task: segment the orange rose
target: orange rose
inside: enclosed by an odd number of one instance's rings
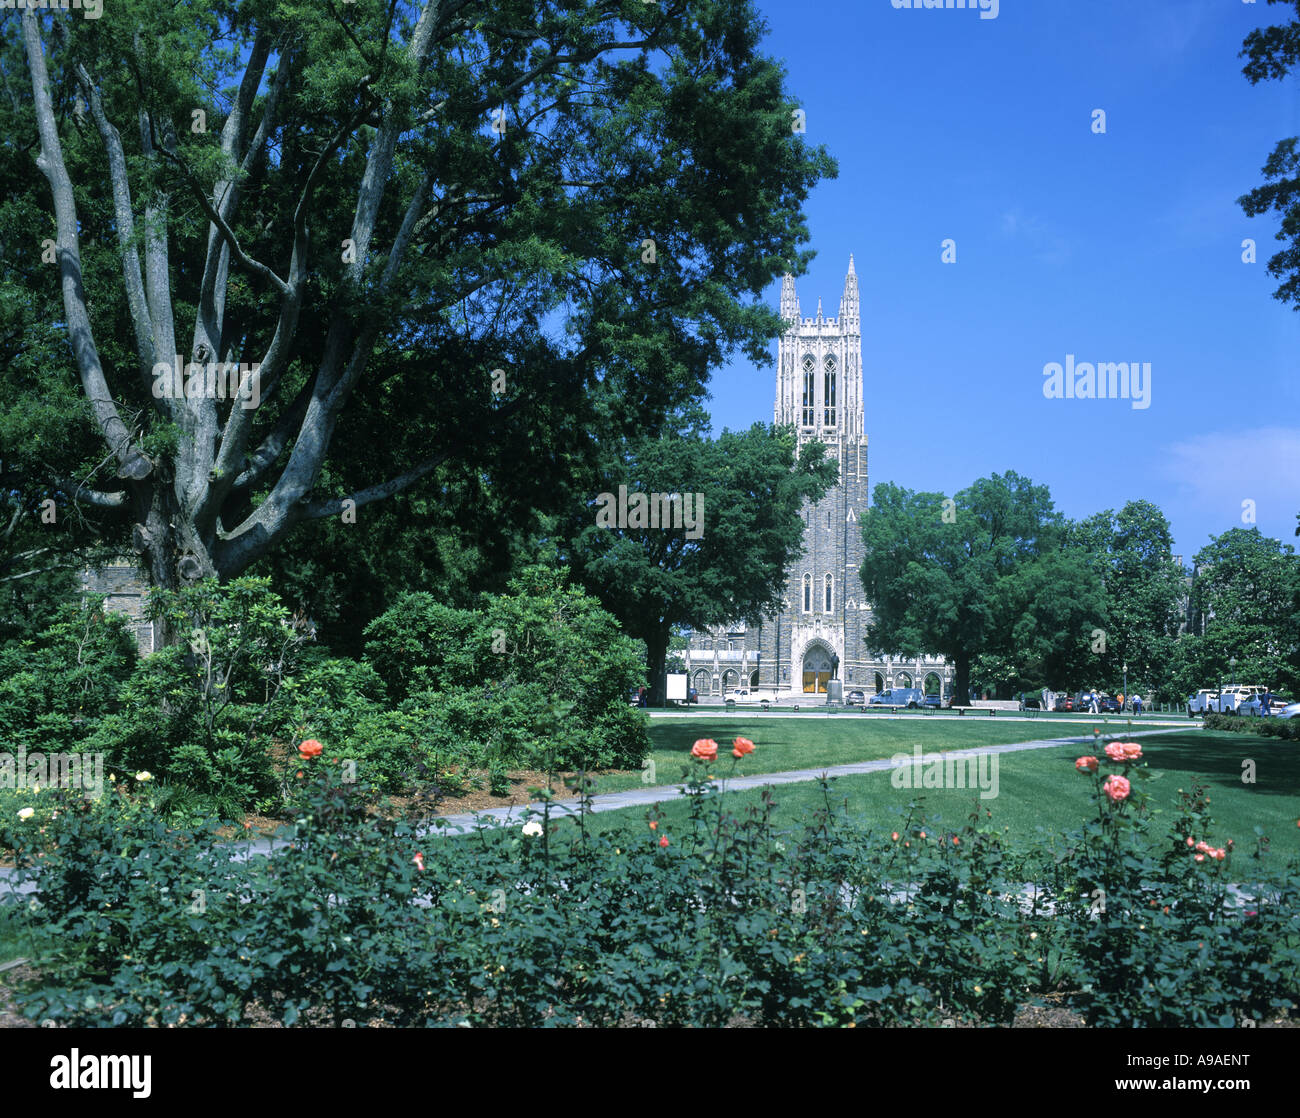
[[[659,840],[659,846],[662,848],[666,848],[669,844],[669,839],[665,836],[661,836]]]
[[[309,759],[317,757],[321,755],[323,751],[323,747],[321,743],[315,739],[310,739],[301,743],[298,749],[301,757],[305,759]]]
[[[754,743],[749,739],[742,737],[736,737],[733,743],[733,756],[737,759],[741,759],[746,755],[753,752],[755,748]]]
[[[1131,789],[1130,782],[1124,777],[1113,775],[1108,777],[1103,786],[1103,791],[1112,802],[1120,802],[1129,796]]]
[[[695,742],[691,750],[692,756],[710,763],[716,759],[718,746],[714,740],[710,739],[700,739]]]

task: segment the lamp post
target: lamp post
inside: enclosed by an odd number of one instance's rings
[[[1123,676],[1123,680],[1122,693],[1126,701],[1128,700],[1127,671],[1127,663],[1126,659],[1122,666]],[[1122,709],[1118,712],[1122,715]]]

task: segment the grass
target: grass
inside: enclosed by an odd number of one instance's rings
[[[1141,787],[1151,795],[1153,810],[1173,814],[1180,793],[1198,779],[1208,787],[1216,842],[1234,838],[1239,853],[1248,856],[1255,847],[1257,826],[1270,837],[1272,853],[1287,858],[1300,855],[1300,745],[1227,733],[1191,731],[1143,739],[1144,760],[1156,775]],[[1000,755],[997,798],[976,799],[971,790],[895,789],[889,771],[838,778],[831,786],[835,802],[846,802],[849,815],[882,830],[896,829],[914,801],[934,825],[955,829],[966,821],[973,809],[992,811],[992,820],[1022,844],[1044,844],[1048,835],[1074,830],[1090,813],[1090,780],[1074,770],[1073,760],[1084,752],[1083,746],[1073,746]],[[825,803],[823,793],[816,781],[773,788],[777,808],[773,818],[779,828],[798,827]],[[643,827],[644,810],[634,808],[592,816],[587,825],[600,830]],[[668,801],[654,808],[664,834],[686,823],[689,804]],[[761,791],[728,792],[731,810],[738,812],[759,802]],[[1256,783],[1242,783],[1243,761],[1255,761]],[[761,756],[757,752],[739,766],[739,771],[750,775],[761,770],[749,763]],[[977,743],[968,740],[935,746],[944,749]],[[730,771],[731,757],[718,765],[719,776]],[[1255,864],[1241,858],[1238,867]]]
[[[770,715],[747,719],[719,714],[677,719],[655,719],[649,723],[655,778],[644,783],[666,784],[679,780],[695,739],[712,738],[719,743],[719,755],[730,761],[730,744],[739,735],[754,741],[758,749],[743,763],[746,774],[765,773],[889,758],[897,752],[910,753],[918,743],[927,753],[1064,736],[1084,736],[1091,728],[1083,724],[1049,727],[1030,722],[1004,722],[937,716],[932,720],[906,719],[777,717]],[[643,772],[604,773],[595,777],[596,792],[609,792],[641,787]]]

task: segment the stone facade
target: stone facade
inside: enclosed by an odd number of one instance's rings
[[[865,430],[859,292],[852,256],[837,317],[826,318],[819,300],[815,316],[802,317],[792,275],[783,279],[780,312],[788,327],[779,342],[776,367],[774,421],[794,428],[800,450],[811,440],[820,441],[839,468],[839,482],[820,502],[804,505],[804,551],[788,572],[784,608],[757,627],[734,625],[703,633],[689,633],[686,665],[691,684],[703,695],[724,695],[737,687],[790,696],[823,694],[833,669],[846,694],[859,689],[868,695],[887,688],[914,686],[949,694],[953,672],[937,655],[907,660],[872,653],[863,639],[872,616],[858,575],[863,556],[860,520],[868,505],[868,439]]]
[[[107,594],[104,605],[105,613],[115,612],[125,614],[141,656],[154,652],[156,643],[154,623],[144,617],[144,605],[149,586],[144,574],[133,561],[124,559],[94,570],[84,569],[81,576],[82,594]]]

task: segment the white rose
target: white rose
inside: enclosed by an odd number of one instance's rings
[[[543,827],[540,822],[533,820],[524,825],[522,829],[522,834],[532,837],[543,835]]]
[[[35,813],[34,809],[30,807],[26,807],[19,810],[17,814],[20,820],[26,820],[31,818]]]
[[[140,782],[148,782],[153,779],[152,774],[147,771],[141,771],[136,774],[136,780]]]

